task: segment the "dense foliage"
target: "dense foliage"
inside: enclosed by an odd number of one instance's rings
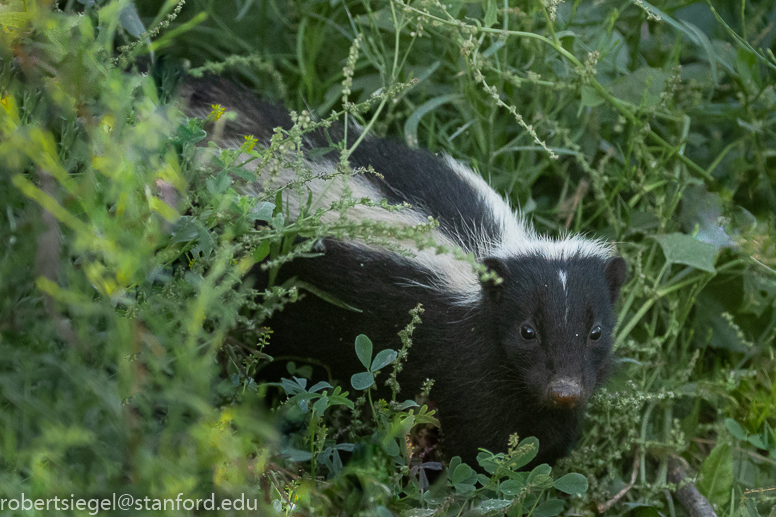
[[[110,499],[113,493],[161,499],[257,499],[257,514],[470,515],[686,515],[668,478],[669,463],[679,455],[698,476],[696,485],[722,516],[772,515],[776,494],[776,98],[776,9],[771,2],[557,0],[473,1],[404,0],[177,2],[61,2],[13,0],[0,5],[0,316],[0,497]],[[339,215],[334,224],[317,211],[290,222],[276,200],[281,189],[304,191],[309,174],[297,159],[304,132],[332,121],[357,122],[369,132],[396,138],[469,162],[544,232],[580,231],[613,239],[631,268],[619,311],[616,374],[589,406],[586,430],[577,450],[558,465],[519,472],[542,446],[528,436],[511,439],[507,454],[480,453],[479,466],[423,460],[409,438],[438,423],[423,395],[401,392],[396,373],[414,345],[411,331],[423,322],[422,308],[401,318],[403,349],[374,354],[367,336],[353,344],[365,371],[337,385],[308,382],[309,366],[290,363],[279,386],[257,385],[254,376],[277,356],[265,318],[303,295],[326,295],[307,285],[283,284],[258,293],[245,278],[253,266],[275,271],[289,260],[306,260],[312,237],[335,236],[364,239],[413,239],[426,245],[430,223],[414,229],[386,227],[348,217],[351,207],[369,202],[346,197],[326,211]],[[249,137],[240,150],[222,150],[207,137],[205,121],[185,118],[174,101],[179,61],[189,61],[192,75],[210,71],[227,74],[296,109],[294,129],[277,132],[266,150]],[[246,197],[241,186],[282,166],[296,169],[299,180]],[[352,139],[339,147],[342,174],[350,174],[346,155],[360,141]],[[393,400],[376,400],[374,386],[389,381]],[[230,115],[214,105],[211,122]],[[159,65],[146,75],[151,53]]]

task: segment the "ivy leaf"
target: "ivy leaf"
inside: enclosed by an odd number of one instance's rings
[[[584,475],[577,473],[569,473],[556,480],[553,485],[556,489],[567,494],[576,495],[580,495],[587,491],[588,487],[588,482]]]
[[[373,345],[370,339],[364,334],[360,334],[355,341],[355,346],[357,355],[359,359],[366,369],[369,369],[371,361],[372,355]]]

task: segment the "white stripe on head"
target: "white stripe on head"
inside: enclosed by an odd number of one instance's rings
[[[490,238],[479,228],[465,228],[467,234],[474,235],[477,249],[468,251],[474,253],[478,259],[489,257],[507,259],[530,255],[535,255],[552,260],[562,260],[578,257],[592,257],[607,258],[612,255],[612,245],[600,239],[586,239],[577,235],[568,235],[559,239],[554,239],[537,234],[520,213],[513,210],[505,199],[500,196],[484,179],[469,168],[449,156],[444,156],[447,164],[457,176],[465,181],[476,190],[482,202],[487,205],[500,232],[496,239]],[[459,239],[461,244],[465,240]]]
[[[567,272],[561,268],[559,271],[559,277],[563,288],[564,294],[565,309],[564,318],[564,323],[568,323],[567,322],[569,307],[568,301],[567,278]]]

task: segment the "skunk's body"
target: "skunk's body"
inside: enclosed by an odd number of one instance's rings
[[[328,364],[343,383],[363,368],[352,349],[356,335],[366,333],[378,348],[400,348],[398,333],[409,321],[408,312],[420,302],[425,310],[406,364],[398,379],[404,395],[417,394],[426,378],[436,380],[430,396],[438,409],[448,455],[460,455],[472,465],[479,446],[496,452],[505,450],[510,433],[539,438],[541,451],[535,462],[552,462],[566,454],[577,437],[584,403],[607,374],[615,319],[614,304],[625,275],[625,263],[605,243],[576,236],[555,240],[537,235],[482,178],[450,158],[441,158],[387,139],[366,138],[349,158],[352,167],[371,167],[382,176],[358,175],[347,180],[355,198],[385,199],[391,204],[410,203],[413,209],[393,212],[363,206],[356,217],[368,217],[403,225],[426,221],[430,215],[440,222],[434,236],[438,243],[459,247],[498,274],[504,283],[482,282],[469,263],[426,249],[408,257],[372,244],[326,238],[317,245],[324,255],[282,265],[279,282],[294,276],[364,312],[349,311],[310,295],[275,315],[268,324],[273,328],[273,355],[311,356]],[[224,132],[226,145],[240,146],[243,133],[266,139],[274,126],[290,127],[290,121],[283,111],[221,81],[195,83],[189,90],[191,113],[204,114],[216,103],[238,113],[238,121]],[[338,198],[341,186],[315,181],[310,184],[318,207]],[[309,164],[314,172],[332,170],[336,162],[323,159]],[[312,135],[310,146],[327,146],[323,135]]]

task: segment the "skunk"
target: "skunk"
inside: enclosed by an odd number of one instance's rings
[[[402,347],[397,333],[409,322],[408,312],[420,302],[425,310],[413,337],[414,344],[398,380],[403,392],[417,394],[426,379],[435,379],[430,398],[439,412],[445,452],[474,465],[478,447],[504,452],[511,434],[538,437],[541,450],[532,464],[552,463],[566,454],[577,439],[586,401],[608,376],[615,319],[614,305],[626,275],[626,264],[606,242],[570,235],[556,239],[541,235],[475,172],[448,156],[439,157],[390,139],[367,137],[348,158],[352,167],[372,167],[378,174],[359,174],[333,182],[314,179],[309,183],[315,207],[328,207],[348,187],[354,198],[385,199],[390,205],[409,204],[412,209],[391,211],[372,206],[355,206],[355,216],[404,225],[438,220],[433,239],[451,249],[458,247],[497,275],[501,281],[485,280],[469,262],[425,248],[408,255],[391,248],[353,240],[324,238],[315,243],[319,256],[294,260],[281,266],[278,283],[295,277],[362,312],[351,311],[310,294],[275,314],[267,323],[274,331],[272,346],[275,354],[311,357],[330,365],[335,377],[345,382],[363,368],[353,351],[355,336],[366,333],[377,349]],[[249,134],[267,143],[274,127],[291,127],[288,112],[223,79],[213,78],[187,83],[188,113],[205,117],[216,103],[237,114],[220,129],[223,144],[237,148]],[[307,166],[316,176],[334,171],[339,156],[307,157]],[[306,136],[309,148],[330,146],[325,133],[318,131]],[[300,201],[292,193],[283,200],[293,214],[298,213]],[[327,138],[341,138],[341,129],[333,128]]]

